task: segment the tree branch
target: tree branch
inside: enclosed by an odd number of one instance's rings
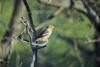
[[[1,42],[0,45],[0,58],[1,62],[0,60],[0,66],[4,67],[6,67],[8,63],[9,59],[9,55],[10,55],[12,49],[11,46],[12,37],[15,29],[15,23],[16,17],[19,11],[19,9],[21,6],[20,7],[21,3],[21,0],[15,0],[14,5],[14,7],[12,15],[8,25],[8,27],[4,35],[3,36],[3,37],[0,42]],[[3,65],[4,66],[2,66],[2,65]]]
[[[30,23],[31,26],[34,32],[34,36],[38,36],[37,35],[35,28],[35,25],[33,24],[32,15],[30,8],[26,0],[23,0],[25,6],[27,10],[28,16]]]
[[[98,61],[100,61],[100,58],[96,56],[96,53],[95,52],[90,50],[83,46],[82,45],[82,44],[85,45],[82,43],[81,42],[80,44],[79,39],[76,39],[68,37],[63,36],[58,34],[57,37],[63,40],[67,43],[68,43],[73,46],[75,45],[74,42],[75,40],[77,42],[77,46],[80,51],[86,56],[91,59]]]

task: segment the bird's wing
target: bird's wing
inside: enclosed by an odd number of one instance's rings
[[[42,36],[47,36],[48,35],[48,31],[46,29],[45,32],[40,36],[44,37]]]
[[[47,34],[46,29],[41,29],[43,30],[39,30],[41,31],[39,32],[37,37],[35,38],[39,38],[47,35],[46,32]]]

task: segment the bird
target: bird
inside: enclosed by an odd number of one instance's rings
[[[54,26],[50,24],[46,26],[45,24],[45,26],[41,28],[36,30],[37,34],[36,32],[37,36],[34,36],[34,39],[32,41],[38,44],[42,44],[48,41],[48,39],[52,33],[52,31],[54,28]],[[18,34],[17,39],[20,39],[26,42],[30,42],[29,39],[29,35],[28,37],[29,34],[27,33],[28,31],[26,31],[26,27],[23,32],[19,35]],[[30,31],[29,27],[28,26],[29,33],[31,33],[31,35],[35,34],[33,33],[32,32],[34,31]]]
[[[36,40],[36,43],[42,43],[46,42],[52,33],[52,31],[54,28],[54,26],[50,24],[48,25],[47,26],[41,33],[38,34],[38,35],[35,40]]]

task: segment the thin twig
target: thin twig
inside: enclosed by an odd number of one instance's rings
[[[35,34],[36,36],[37,34],[36,35],[35,25],[33,24],[32,15],[32,14],[29,6],[26,0],[23,0],[24,3],[28,13],[28,17],[30,22],[30,24]]]
[[[37,50],[33,50],[35,49],[33,48],[31,43],[32,43],[35,38],[33,38],[37,36],[37,34],[35,29],[35,25],[33,24],[32,15],[30,8],[26,0],[23,0],[23,1],[28,13],[28,19],[29,17],[30,24],[32,28],[33,32],[32,38],[31,39],[30,33],[28,33],[30,38],[30,43],[32,50],[34,58],[35,56],[35,61],[33,62],[33,66],[34,64],[37,65]],[[35,54],[34,55],[34,53],[35,53]]]

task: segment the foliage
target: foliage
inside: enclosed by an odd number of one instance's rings
[[[63,38],[59,38],[59,34],[61,36],[72,38],[74,39],[72,40],[77,40],[74,38],[78,38],[81,43],[82,43],[81,45],[85,46],[91,50],[94,50],[93,45],[91,43],[87,45],[83,43],[88,40],[86,39],[88,38],[92,39],[95,31],[93,27],[90,23],[88,19],[84,16],[77,12],[72,10],[67,10],[63,11],[60,15],[56,17],[51,20],[45,22],[43,21],[47,20],[45,18],[50,15],[54,12],[56,8],[52,7],[52,6],[40,4],[35,1],[37,0],[29,0],[28,2],[30,5],[32,12],[33,19],[36,26],[44,22],[45,23],[49,24],[53,24],[55,27],[53,34],[50,39],[49,42],[48,46],[45,48],[40,50],[38,55],[39,57],[38,61],[40,66],[47,67],[95,67],[95,62],[93,60],[89,59],[78,49],[76,41],[73,42],[75,43],[71,43],[62,39]],[[22,63],[22,67],[29,67],[31,61],[32,55],[30,54],[32,54],[30,46],[26,43],[20,42],[22,41],[16,41],[15,39],[16,44],[14,46],[14,50],[12,55],[10,61],[9,67],[15,67],[17,62],[15,61],[21,62],[18,64]],[[6,29],[9,22],[8,22],[11,16],[11,15],[13,8],[13,0],[1,0],[0,3],[2,3],[0,11],[1,12],[0,15],[0,39],[1,39],[3,34],[4,34]],[[20,56],[20,58],[17,57]],[[9,9],[8,7],[9,5]],[[16,19],[18,19],[17,17]],[[18,23],[17,21],[16,23]]]

